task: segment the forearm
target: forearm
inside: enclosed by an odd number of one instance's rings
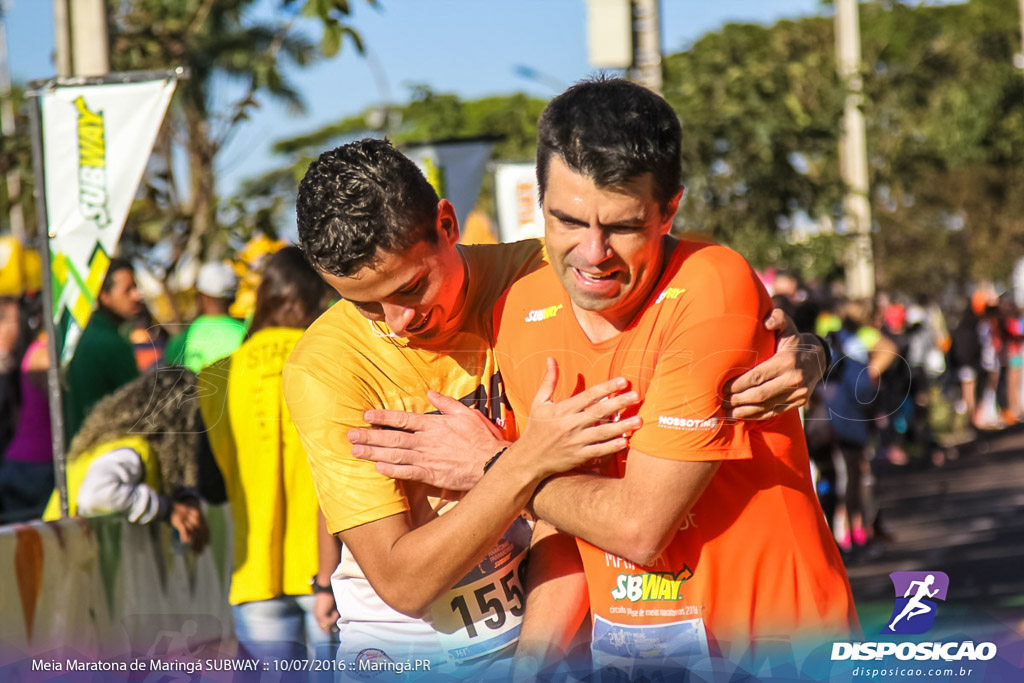
[[[687,462],[651,457],[632,449],[628,458],[625,476],[617,478],[586,474],[577,474],[547,479],[533,497],[532,508],[537,516],[564,531],[641,566],[650,566],[672,540],[691,509],[703,492],[720,465],[720,461],[701,461]]]
[[[413,617],[421,617],[435,600],[449,590],[491,550],[511,523],[522,511],[542,477],[510,458],[502,457],[474,489],[449,511],[421,526],[389,534],[397,540],[376,552],[357,534],[359,528],[342,533],[341,539],[352,551],[374,589],[385,602],[398,611]],[[409,523],[395,519],[394,524]]]
[[[567,534],[559,532],[544,522],[539,522],[535,527],[526,582],[527,605],[516,655],[516,671],[528,676],[565,655],[585,616],[589,603],[586,580],[575,539]]]
[[[337,538],[329,533],[323,513],[318,508],[317,515],[318,559],[318,569],[316,577],[317,584],[324,586],[330,585],[332,576],[338,565],[340,560],[341,543]]]
[[[642,533],[644,525],[636,522],[644,516],[635,508],[639,501],[633,501],[634,510],[631,514],[624,499],[625,480],[586,474],[572,474],[549,478],[539,487],[530,504],[534,515],[562,531],[582,539],[613,554],[640,563],[651,550],[649,535]]]

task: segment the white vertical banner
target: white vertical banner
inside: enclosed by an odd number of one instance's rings
[[[490,138],[462,140],[458,139],[411,145],[404,150],[406,155],[416,163],[441,197],[446,198],[452,203],[460,226],[464,226],[467,218],[477,202],[483,178],[495,141]]]
[[[543,237],[544,233],[543,213],[540,204],[534,163],[502,163],[495,166],[495,196],[499,230],[499,240],[503,242],[511,242],[534,237]]]
[[[169,77],[135,82],[56,86],[40,92],[46,206],[53,291],[53,316],[61,362],[68,361],[89,318],[128,213],[177,81]]]

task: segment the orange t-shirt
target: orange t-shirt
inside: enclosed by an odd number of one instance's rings
[[[642,398],[643,427],[631,437],[630,448],[650,456],[681,461],[723,461],[710,484],[684,520],[673,541],[652,567],[639,567],[579,539],[589,589],[594,628],[592,650],[615,657],[669,656],[708,653],[742,656],[753,640],[846,638],[859,628],[847,576],[813,489],[806,446],[799,415],[795,410],[769,420],[737,422],[724,420],[720,394],[724,382],[773,355],[775,337],[762,326],[773,305],[755,273],[741,256],[723,247],[666,238],[666,249],[675,248],[653,294],[627,329],[605,342],[593,344],[579,327],[569,299],[550,265],[513,284],[498,315],[498,359],[514,413],[527,415],[548,355],[559,361],[560,378],[555,401],[614,377],[625,376]],[[626,451],[610,462],[609,476],[624,476]]]

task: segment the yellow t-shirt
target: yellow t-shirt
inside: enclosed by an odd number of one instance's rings
[[[235,604],[281,596],[310,594],[310,579],[318,570],[317,503],[306,458],[283,397],[281,378],[283,365],[304,330],[291,328],[264,328],[242,344],[234,354],[211,365],[200,373],[200,404],[212,451],[224,478],[234,526],[234,566],[229,601]]]
[[[285,396],[311,467],[317,495],[331,534],[408,511],[417,528],[445,511],[452,500],[430,486],[394,480],[378,473],[373,463],[353,458],[347,434],[352,427],[368,427],[362,416],[367,409],[381,408],[420,412],[435,411],[425,395],[430,388],[479,408],[500,426],[506,418],[502,388],[493,353],[493,307],[509,285],[544,263],[540,241],[532,240],[512,244],[461,246],[469,270],[466,301],[456,323],[460,331],[446,344],[444,352],[413,347],[405,339],[392,336],[385,324],[368,322],[349,302],[341,301],[316,320],[296,346],[284,370]],[[529,541],[529,528],[520,518],[485,560],[448,594],[439,599],[426,620],[412,619],[391,609],[375,594],[347,547],[332,579],[340,615],[342,646],[356,652],[364,648],[378,648],[394,658],[438,655],[450,662],[462,663],[490,655],[516,641],[522,607],[516,600],[521,563]],[[491,618],[491,626],[483,625],[488,614],[476,614],[475,589],[509,596],[508,619]]]
[[[373,463],[353,458],[347,433],[353,427],[368,427],[362,413],[374,407],[425,413],[435,410],[425,395],[429,388],[476,406],[500,425],[504,416],[493,350],[493,307],[510,284],[543,263],[539,240],[529,240],[513,244],[462,247],[469,269],[467,300],[457,322],[461,330],[446,346],[446,353],[412,347],[405,339],[391,336],[385,324],[370,322],[346,301],[339,302],[315,321],[295,347],[284,371],[285,396],[311,466],[318,497],[331,534],[412,509],[415,524],[426,522],[414,504],[424,497],[424,487],[391,479],[378,473]]]

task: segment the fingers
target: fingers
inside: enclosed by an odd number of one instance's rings
[[[419,482],[430,483],[429,477],[429,473],[421,467],[406,465],[399,465],[381,461],[377,461],[375,466],[377,471],[381,474],[396,480],[415,481]]]
[[[765,328],[770,331],[774,331],[779,338],[783,338],[798,335],[798,331],[793,320],[780,309],[775,308],[764,322]]]
[[[628,439],[620,435],[611,439],[591,444],[579,450],[580,460],[578,464],[582,464],[589,460],[615,454],[625,450],[628,446]]]
[[[786,373],[774,377],[757,385],[729,394],[725,402],[732,406],[750,405],[776,403],[802,399],[806,399],[806,390],[799,381],[798,373]]]
[[[625,420],[617,422],[608,422],[592,426],[586,429],[583,434],[587,441],[594,443],[604,442],[609,440],[613,440],[636,431],[642,426],[642,419],[637,416]]]
[[[612,419],[623,410],[639,402],[639,396],[637,392],[628,392],[623,394],[614,396],[605,400],[600,400],[588,406],[584,411],[590,420],[594,422]]]
[[[574,411],[580,411],[608,396],[624,389],[629,385],[626,379],[619,377],[594,386],[568,399],[564,403],[565,407]],[[640,400],[638,398],[632,402],[634,403]]]
[[[403,431],[383,429],[351,429],[348,434],[349,441],[355,446],[360,445],[369,447],[405,449],[409,450],[415,448],[415,439],[413,435]],[[355,447],[352,454],[356,454]]]
[[[791,409],[801,407],[807,404],[809,393],[802,387],[775,392],[759,387],[736,397],[730,402],[725,404],[725,417],[733,419],[765,419],[779,415]]]
[[[465,405],[456,399],[445,395],[430,389],[427,393],[427,397],[431,404],[440,411],[445,414],[463,414],[473,412],[473,409]]]
[[[739,376],[726,381],[723,385],[723,398],[726,402],[733,403],[737,402],[737,396],[742,394],[747,391],[760,385],[764,380],[763,370],[758,366]]]
[[[807,401],[797,401],[790,403],[774,403],[770,406],[764,404],[739,406],[726,411],[726,417],[735,420],[762,420],[775,417],[791,409],[805,405]]]
[[[365,411],[363,417],[369,424],[382,427],[387,427],[404,430],[413,431],[424,428],[424,415],[402,411],[373,409]]]
[[[779,308],[774,308],[768,317],[764,321],[765,328],[770,331],[780,331],[785,327],[786,317],[785,313]]]
[[[546,360],[546,369],[534,398],[533,404],[552,402],[554,393],[558,378],[558,369],[557,362],[549,356]]]
[[[413,462],[417,459],[417,452],[410,449],[379,447],[381,446],[358,445],[353,447],[352,453],[356,458],[373,462],[382,462],[399,465],[406,464]]]

